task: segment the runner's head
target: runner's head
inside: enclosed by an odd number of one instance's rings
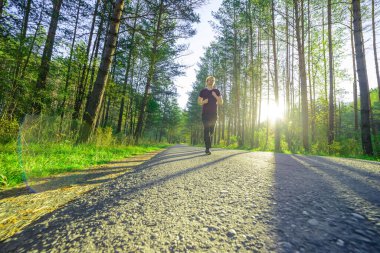
[[[213,87],[215,84],[215,77],[213,76],[208,76],[206,79],[206,86],[211,87]]]

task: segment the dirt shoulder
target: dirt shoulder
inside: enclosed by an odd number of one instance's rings
[[[44,215],[53,211],[104,183],[114,179],[126,173],[132,172],[134,168],[150,159],[163,150],[160,150],[131,157],[86,169],[73,172],[60,174],[52,177],[43,178],[30,187],[38,193],[31,193],[24,185],[19,187],[4,190],[0,190],[0,242],[21,231],[27,226]]]

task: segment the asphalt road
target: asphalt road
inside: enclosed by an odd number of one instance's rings
[[[214,149],[212,155],[206,156],[203,149],[185,146],[176,146],[168,149],[141,165],[137,169],[99,187],[58,210],[43,217],[22,232],[0,243],[0,252],[207,252],[380,252],[380,163],[347,159]]]

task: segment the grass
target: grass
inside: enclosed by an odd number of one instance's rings
[[[0,187],[5,188],[13,187],[23,182],[23,176],[37,178],[77,170],[84,169],[94,165],[103,164],[113,160],[117,160],[135,155],[157,150],[170,146],[165,144],[142,145],[136,146],[115,145],[109,146],[99,146],[87,144],[75,145],[68,143],[53,143],[36,145],[36,144],[31,145],[18,150],[15,143],[0,145]]]

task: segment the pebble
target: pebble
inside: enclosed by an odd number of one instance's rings
[[[230,229],[227,233],[227,236],[230,237],[235,237],[237,233],[236,232],[234,229]]]
[[[356,235],[355,238],[356,239],[364,242],[371,243],[372,241],[366,237],[365,237],[361,235]]]
[[[309,214],[307,211],[303,211],[302,214],[306,215],[310,215]]]
[[[279,247],[290,250],[292,248],[292,244],[288,242],[279,242],[278,245]]]
[[[309,219],[308,222],[309,224],[315,226],[319,224],[319,223],[316,219],[312,218],[314,219]]]
[[[339,239],[338,239],[336,243],[337,245],[343,247],[345,243],[344,242],[343,240]]]
[[[356,213],[352,213],[352,217],[353,216],[358,219],[364,220],[365,219],[364,216],[361,215]]]

